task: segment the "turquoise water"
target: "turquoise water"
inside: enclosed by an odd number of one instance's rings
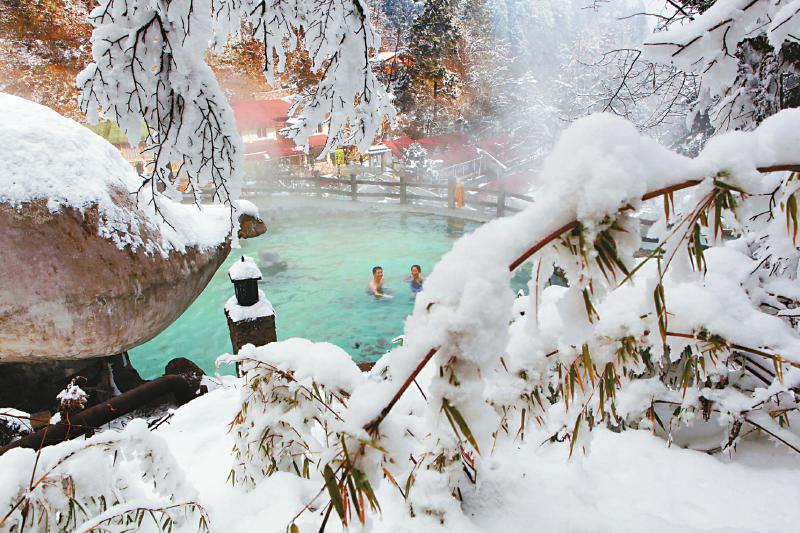
[[[327,341],[342,347],[357,361],[375,360],[390,348],[391,339],[403,333],[403,320],[413,309],[413,300],[405,280],[412,264],[420,264],[425,275],[458,238],[478,227],[478,223],[439,216],[405,213],[345,212],[308,215],[268,222],[268,232],[260,237],[242,241],[242,249],[234,250],[198,299],[167,329],[154,339],[130,352],[133,364],[146,379],[163,374],[165,364],[174,357],[186,357],[194,361],[208,373],[213,373],[215,358],[232,350],[223,307],[225,302],[234,292],[226,273],[229,266],[243,254],[252,256],[261,268],[264,278],[260,286],[275,308],[278,340],[299,336],[315,341]],[[383,266],[387,287],[395,292],[392,300],[377,300],[366,293],[371,276],[371,268],[376,265]],[[513,285],[516,290],[525,285],[528,276],[523,272],[514,279]]]

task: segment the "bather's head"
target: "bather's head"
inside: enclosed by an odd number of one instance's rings
[[[376,266],[372,268],[372,270],[373,276],[375,280],[379,280],[382,279],[383,275],[383,270],[381,266]]]
[[[412,277],[417,278],[421,275],[421,269],[420,265],[415,264],[411,266],[411,273]]]

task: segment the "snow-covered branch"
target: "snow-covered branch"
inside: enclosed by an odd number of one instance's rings
[[[94,28],[92,39],[94,61],[77,78],[82,94],[82,109],[92,122],[96,122],[100,111],[121,125],[133,146],[138,146],[142,120],[149,128],[144,149],[151,157],[150,180],[145,182],[154,192],[159,185],[176,192],[179,179],[188,179],[190,192],[212,184],[215,199],[226,204],[238,197],[239,170],[242,159],[242,150],[232,111],[203,55],[213,35],[209,9],[205,2],[151,2],[107,0],[96,7],[89,16]],[[179,165],[177,174],[170,167],[171,163]]]
[[[312,60],[312,71],[321,73],[319,84],[310,94],[302,95],[291,111],[299,114],[299,122],[287,133],[300,144],[304,144],[307,137],[315,132],[318,124],[328,121],[329,131],[325,152],[338,145],[355,145],[364,152],[384,126],[384,119],[394,117],[389,97],[371,69],[369,63],[370,54],[379,48],[380,41],[370,23],[366,5],[360,0],[307,0],[298,2],[254,0],[217,0],[214,5],[214,16],[219,30],[215,38],[219,44],[240,31],[240,21],[244,18],[252,29],[253,37],[262,43],[265,55],[264,71],[269,83],[274,84],[275,74],[285,69],[286,53],[296,49],[300,41],[296,33],[302,29],[303,35],[302,43]]]
[[[719,130],[747,128],[780,110],[792,106],[786,100],[798,87],[796,51],[800,41],[800,3],[796,0],[787,2],[780,0],[719,0],[711,3],[670,2],[668,8],[674,14],[658,24],[661,30],[653,34],[644,44],[646,57],[652,61],[673,65],[684,72],[696,73],[701,79],[703,91],[699,105],[701,110],[710,109],[712,122]]]
[[[242,20],[247,22],[264,49],[264,72],[271,84],[285,65],[285,52],[297,47],[297,32],[304,31],[303,42],[313,61],[313,70],[323,72],[318,87],[293,107],[299,114],[299,125],[290,133],[301,145],[321,122],[329,122],[330,131],[326,150],[341,144],[354,144],[365,151],[392,112],[389,97],[369,67],[369,54],[379,46],[379,39],[371,27],[365,5],[359,0],[306,0],[302,2],[241,0],[155,0],[104,0],[89,15],[94,28],[92,39],[94,61],[77,78],[82,94],[82,110],[95,122],[101,112],[121,125],[133,145],[138,145],[142,120],[148,128],[145,151],[152,157],[151,179],[145,183],[155,191],[160,184],[175,192],[178,180],[186,180],[191,192],[211,183],[215,199],[227,204],[238,197],[243,150],[231,109],[204,57],[211,43],[221,46],[242,30]],[[179,165],[176,173],[169,165]]]
[[[794,311],[800,304],[797,277],[798,189],[799,112],[791,109],[765,121],[755,132],[720,135],[695,160],[678,155],[639,135],[633,125],[611,115],[594,115],[571,125],[545,163],[533,206],[517,215],[493,221],[460,240],[434,268],[405,325],[404,343],[380,360],[368,378],[350,389],[346,409],[338,410],[324,433],[329,442],[315,453],[321,460],[308,476],[323,485],[314,502],[326,491],[330,499],[327,516],[334,508],[345,524],[357,514],[363,523],[364,503],[351,494],[369,494],[383,476],[398,489],[413,515],[429,514],[443,521],[458,511],[462,492],[475,483],[500,439],[525,439],[534,425],[537,437],[568,444],[569,454],[588,452],[593,428],[647,429],[676,444],[712,451],[732,451],[744,433],[754,430],[791,449],[800,448],[797,432],[787,426],[800,414],[800,339]],[[289,342],[258,349],[281,361],[280,371],[306,381],[312,373],[307,363],[325,351],[311,346],[302,361],[291,355],[297,348]],[[516,295],[508,288],[513,269],[532,259],[534,263],[529,295]],[[652,253],[640,257],[642,226],[659,239]],[[556,268],[568,286],[543,286]],[[314,406],[316,423],[328,416]],[[265,409],[274,417],[285,407]],[[288,386],[273,376],[273,387]],[[312,372],[331,373],[322,364]]]
[[[26,525],[38,531],[83,531],[128,528],[141,523],[146,514],[152,518],[158,530],[171,529],[172,524],[179,525],[196,513],[200,515],[200,531],[209,531],[208,516],[197,500],[197,494],[187,482],[183,472],[161,438],[149,431],[144,420],[134,420],[122,432],[108,431],[84,441],[71,441],[39,450],[14,449],[0,457],[0,469],[4,474],[2,497],[0,501],[0,528],[4,531],[23,531]]]

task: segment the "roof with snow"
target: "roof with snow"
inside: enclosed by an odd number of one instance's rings
[[[325,146],[327,142],[327,134],[321,133],[320,133],[309,136],[308,143],[310,148],[320,148]]]
[[[392,51],[383,51],[385,52],[380,52],[373,57],[371,61],[379,62],[386,61],[393,59],[396,55],[396,53]]]
[[[383,144],[377,144],[379,145],[374,145],[369,148],[367,152],[367,154],[372,155],[382,154],[390,151],[390,148]]]
[[[386,146],[391,150],[394,157],[398,158],[402,158],[406,150],[411,144],[415,142],[412,138],[405,136],[407,137],[402,137],[391,140],[385,141],[382,143]]]
[[[276,139],[266,139],[245,143],[245,158],[251,160],[272,160],[290,156],[302,154],[304,151],[304,147],[295,145],[293,141],[285,137],[280,136]],[[308,141],[308,145],[310,149],[320,149],[326,145],[327,141],[327,134],[322,133],[309,136]]]
[[[269,128],[281,126],[285,124],[287,120],[291,104],[285,101],[277,99],[269,99],[267,100],[256,100],[239,102],[233,106],[234,113],[238,129],[241,131],[262,128]]]

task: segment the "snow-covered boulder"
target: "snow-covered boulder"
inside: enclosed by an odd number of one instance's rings
[[[85,358],[120,353],[153,338],[179,316],[201,292],[230,251],[230,209],[223,206],[206,206],[203,210],[158,196],[158,214],[146,190],[134,195],[142,180],[113,146],[83,126],[47,108],[11,95],[0,94],[0,263],[0,362]],[[250,213],[252,206],[244,206],[241,237],[263,234],[266,226]]]

